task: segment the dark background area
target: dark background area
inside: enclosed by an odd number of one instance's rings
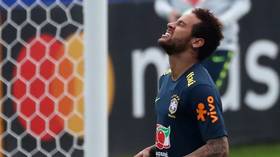
[[[147,68],[145,75],[145,96],[146,114],[144,118],[138,119],[134,118],[132,114],[132,83],[131,54],[134,49],[138,49],[143,50],[149,47],[157,47],[157,39],[166,30],[166,22],[158,17],[155,13],[152,2],[139,3],[135,1],[131,1],[128,3],[111,3],[109,6],[109,51],[113,61],[116,77],[116,94],[112,112],[110,115],[110,121],[109,125],[110,129],[109,141],[110,149],[110,156],[117,157],[136,152],[147,146],[152,145],[154,141],[155,118],[153,101],[157,91],[157,72],[152,65]],[[245,67],[246,53],[249,47],[254,41],[262,39],[273,41],[280,47],[280,23],[278,13],[280,2],[276,0],[265,1],[257,0],[253,0],[251,10],[240,22],[241,71],[241,106],[239,111],[227,111],[224,113],[227,127],[229,132],[231,145],[250,144],[254,143],[279,142],[280,138],[279,132],[280,132],[279,118],[280,112],[279,97],[276,103],[270,109],[263,111],[257,111],[250,108],[245,104],[244,99],[245,95],[248,90],[253,90],[257,93],[266,93],[268,87],[263,83],[253,81],[247,73]],[[276,59],[272,59],[264,56],[259,58],[258,63],[262,66],[273,69],[279,77],[280,71],[279,64],[280,59],[278,54]]]

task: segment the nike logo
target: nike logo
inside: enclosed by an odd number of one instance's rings
[[[155,103],[159,100],[161,99],[158,97],[155,99]]]

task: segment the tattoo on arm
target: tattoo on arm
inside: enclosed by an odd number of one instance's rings
[[[206,144],[209,156],[222,157],[228,157],[229,149],[227,137],[221,137],[223,138],[215,139],[207,141],[207,144]]]
[[[228,157],[229,155],[229,150],[228,141],[227,137],[220,137],[222,138],[208,140],[206,144],[185,157]]]

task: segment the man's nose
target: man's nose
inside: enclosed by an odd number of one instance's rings
[[[169,28],[173,28],[174,30],[175,26],[175,22],[171,22],[167,24],[168,29]]]

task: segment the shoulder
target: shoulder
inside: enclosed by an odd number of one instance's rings
[[[161,75],[160,80],[167,78],[171,75],[171,69],[170,68],[168,69]]]
[[[191,87],[185,87],[183,90],[183,95],[187,96],[189,98],[197,98],[211,95],[217,97],[218,99],[219,95],[218,91],[215,86],[212,86],[208,84],[197,83],[199,84],[191,85]]]
[[[162,84],[166,79],[167,81],[169,76],[170,78],[171,70],[171,69],[166,70],[160,77],[159,82],[159,86],[160,88]]]
[[[170,68],[166,70],[162,75],[163,76],[170,75],[171,73],[171,69]]]
[[[190,89],[190,93],[194,96],[206,94],[206,95],[210,94],[212,95],[216,95],[217,91],[216,87],[214,86],[212,86],[208,84],[199,84],[195,86],[194,86]]]
[[[184,85],[183,93],[182,94],[189,98],[195,98],[207,96],[212,95],[219,99],[219,93],[215,85],[215,84],[207,71],[202,65],[198,65],[190,71],[186,73],[184,77],[185,80],[182,82]]]
[[[186,87],[188,88],[192,88],[199,85],[204,85],[215,86],[215,85],[209,74],[205,68],[200,64],[198,64],[190,71],[185,74],[185,79]]]

